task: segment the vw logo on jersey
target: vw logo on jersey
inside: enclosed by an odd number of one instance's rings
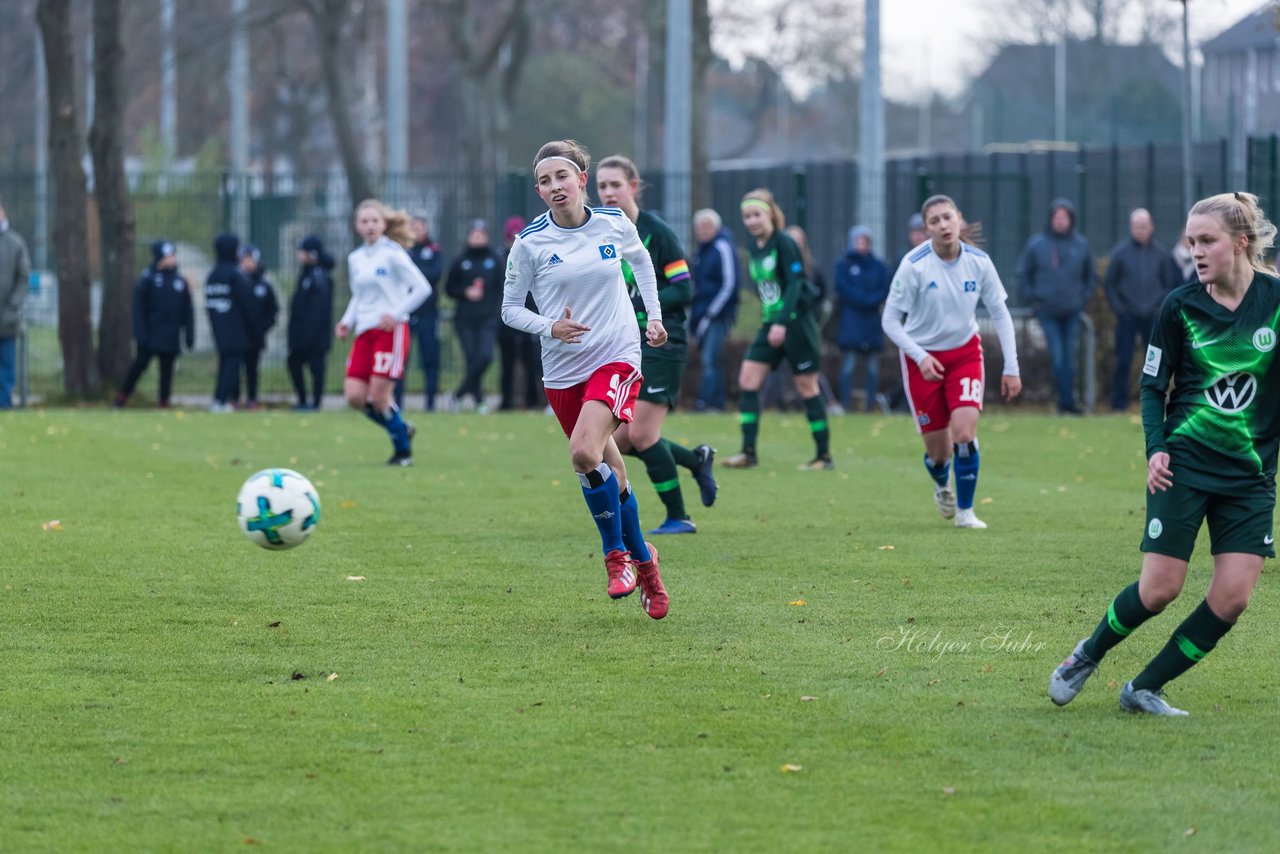
[[[775,254],[771,254],[761,259],[760,266],[766,272],[772,273],[776,268],[777,259]]]
[[[617,256],[617,252],[613,244],[603,244],[597,247],[603,260],[612,260]]]
[[[1247,372],[1234,372],[1220,377],[1205,392],[1205,397],[1210,405],[1222,412],[1230,414],[1240,412],[1252,403],[1257,393],[1257,379]]]
[[[781,296],[781,290],[777,282],[771,280],[760,283],[758,287],[758,291],[761,302],[767,305],[777,302]]]
[[[1269,352],[1275,348],[1277,341],[1277,336],[1275,331],[1268,327],[1261,327],[1254,332],[1252,339],[1253,346],[1260,352]]]

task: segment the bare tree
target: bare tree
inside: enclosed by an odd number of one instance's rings
[[[443,0],[449,28],[451,46],[460,66],[464,130],[463,138],[468,176],[468,202],[472,211],[486,211],[494,197],[495,180],[507,165],[506,141],[510,130],[511,113],[520,69],[528,55],[530,23],[527,0],[510,0],[497,9],[491,4],[479,4],[461,0]]]
[[[124,49],[121,37],[121,0],[93,0],[95,110],[89,140],[95,175],[94,193],[97,201],[102,270],[102,293],[98,340],[97,366],[101,377],[121,377],[127,371],[131,357],[131,284],[133,279],[135,224],[131,198],[125,173],[122,131],[124,101],[121,83]]]
[[[45,54],[49,107],[49,160],[56,189],[54,239],[58,276],[58,331],[64,363],[64,389],[71,397],[85,397],[97,392],[100,383],[93,357],[93,336],[90,312],[89,281],[85,249],[87,245],[86,209],[86,179],[81,163],[81,138],[75,94],[75,51],[71,31],[70,0],[40,0],[37,13]]]
[[[319,42],[320,65],[334,131],[347,180],[352,203],[374,196],[375,192],[351,118],[352,95],[347,77],[351,66],[345,33],[352,16],[351,0],[295,0],[310,18]]]

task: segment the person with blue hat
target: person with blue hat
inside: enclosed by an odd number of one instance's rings
[[[132,305],[133,332],[136,343],[136,355],[114,400],[114,406],[120,408],[125,406],[138,381],[154,357],[158,359],[160,367],[158,406],[164,409],[170,405],[174,364],[184,341],[188,352],[194,345],[194,313],[190,284],[177,270],[176,245],[167,240],[157,240],[152,245],[153,263],[144,270],[134,286]]]

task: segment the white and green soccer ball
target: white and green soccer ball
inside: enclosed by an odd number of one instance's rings
[[[237,516],[240,528],[251,541],[263,548],[273,550],[289,549],[301,544],[313,533],[320,519],[320,501],[316,489],[307,478],[295,471],[281,468],[273,468],[257,472],[244,483],[237,497]]]

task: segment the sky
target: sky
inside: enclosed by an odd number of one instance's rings
[[[886,96],[894,100],[919,102],[930,89],[951,97],[963,90],[966,83],[982,71],[989,59],[990,43],[983,31],[990,25],[990,17],[982,10],[989,5],[989,0],[881,0],[882,32],[882,77]],[[1190,0],[1190,29],[1192,44],[1212,37],[1265,4],[1263,0]]]

